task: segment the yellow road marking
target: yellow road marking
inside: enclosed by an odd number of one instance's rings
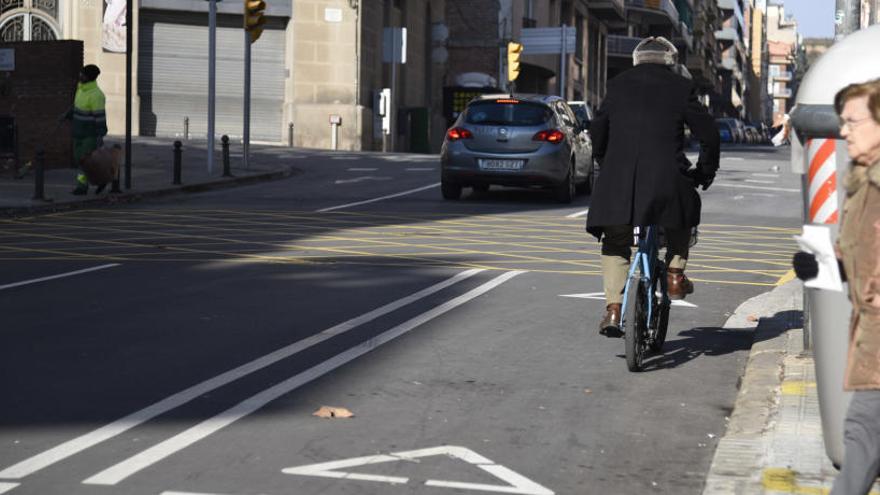
[[[811,381],[800,381],[791,380],[782,382],[781,389],[782,395],[806,396],[810,389],[816,388],[816,383]]]
[[[788,271],[781,277],[779,279],[776,283],[777,287],[785,284],[796,278],[796,275],[793,269],[791,269]]]

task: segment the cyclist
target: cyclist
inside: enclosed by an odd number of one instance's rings
[[[600,324],[600,334],[621,337],[620,325],[622,297],[630,263],[633,226],[657,225],[663,228],[667,242],[668,290],[671,299],[682,299],[693,292],[693,283],[684,275],[690,244],[691,231],[700,221],[701,201],[695,187],[709,188],[719,166],[720,138],[712,117],[699,101],[694,83],[677,71],[677,48],[663,37],[649,37],[639,43],[633,53],[634,67],[609,81],[606,95],[591,125],[594,153],[601,167],[587,220],[587,231],[601,240],[601,260],[607,311]],[[684,124],[701,144],[699,159],[694,170],[684,154]]]

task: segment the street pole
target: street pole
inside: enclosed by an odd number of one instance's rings
[[[560,97],[566,99],[565,95],[566,73],[566,25],[562,24],[561,28],[562,46],[561,44],[560,77]]]
[[[251,40],[249,31],[244,30],[245,49],[244,70],[244,103],[243,114],[244,118],[243,125],[243,165],[245,169],[249,169],[250,122],[251,100]]]
[[[127,0],[126,11],[126,82],[125,105],[125,147],[124,151],[125,189],[131,189],[132,185],[131,175],[132,171],[131,151],[132,131],[132,109],[133,49],[133,16],[134,0]],[[118,191],[118,177],[114,182],[113,189]]]
[[[391,53],[392,51],[391,82],[391,93],[388,107],[390,123],[389,127],[390,129],[390,150],[386,151],[395,151],[397,126],[396,117],[396,105],[395,103],[397,98],[396,89],[396,81],[397,49],[397,28],[392,28],[391,41],[392,46]]]
[[[215,114],[216,56],[216,0],[209,0],[209,69],[208,108],[207,163],[207,168],[209,176],[213,173],[214,151]]]

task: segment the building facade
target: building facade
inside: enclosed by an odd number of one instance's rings
[[[767,24],[768,66],[767,89],[768,93],[772,99],[772,107],[771,122],[775,125],[782,121],[783,116],[789,112],[795,103],[795,73],[797,69],[796,59],[800,40],[797,30],[797,23],[793,18],[786,16],[783,4],[768,4],[767,9]]]

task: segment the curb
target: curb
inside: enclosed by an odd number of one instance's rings
[[[719,441],[705,484],[703,495],[759,494],[764,492],[762,473],[766,451],[766,434],[771,429],[779,403],[779,392],[783,383],[786,356],[797,355],[803,352],[802,333],[789,331],[802,328],[802,284],[798,281],[791,281],[768,292],[752,298],[741,304],[725,324],[725,328],[754,328],[754,339],[739,387],[739,391],[725,434]]]
[[[74,201],[56,202],[48,201],[42,204],[18,207],[0,207],[0,216],[13,217],[43,213],[50,213],[73,210],[86,207],[99,207],[133,203],[146,199],[168,196],[184,193],[195,193],[278,180],[298,175],[303,172],[295,167],[291,166],[285,169],[237,177],[225,178],[205,182],[158,189],[132,192],[112,193],[100,197],[96,197]]]

